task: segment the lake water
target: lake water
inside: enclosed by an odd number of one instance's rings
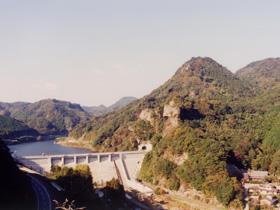
[[[18,145],[10,145],[9,147],[11,151],[12,152],[16,151],[17,156],[27,156],[42,155],[43,152],[47,155],[69,154],[76,154],[91,153],[91,151],[89,150],[77,148],[67,147],[62,146],[58,144],[54,144],[54,140],[50,140],[46,141],[36,142],[17,144]]]

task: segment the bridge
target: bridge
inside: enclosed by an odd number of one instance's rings
[[[109,181],[113,178],[118,178],[122,181],[124,186],[134,189],[143,193],[147,193],[152,192],[152,189],[146,186],[141,183],[137,182],[137,177],[141,167],[144,156],[150,149],[149,144],[147,151],[146,146],[140,147],[145,149],[145,150],[140,149],[139,151],[121,152],[93,153],[84,154],[60,155],[53,155],[31,156],[25,156],[17,157],[17,160],[25,166],[34,170],[43,175],[49,174],[52,166],[58,165],[62,166],[66,166],[75,168],[79,164],[88,164],[93,177],[93,181],[99,184],[104,184]]]

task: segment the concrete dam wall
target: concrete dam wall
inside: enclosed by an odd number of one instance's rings
[[[65,155],[27,156],[18,157],[17,160],[21,162],[25,166],[34,170],[43,175],[49,173],[51,169],[51,166],[59,165],[61,166],[65,165],[66,166],[75,168],[79,164],[85,164],[89,165],[93,177],[93,181],[98,184],[102,184],[109,181],[113,178],[118,178],[117,173],[117,169],[119,170],[121,178],[123,182],[124,186],[130,187],[144,193],[150,192],[153,190],[149,188],[136,181],[137,176],[141,168],[142,163],[144,156],[147,151],[137,151],[135,152],[121,152],[101,153],[97,153]]]

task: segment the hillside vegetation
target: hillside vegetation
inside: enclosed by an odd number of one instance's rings
[[[82,107],[78,104],[73,104],[69,102],[56,100],[54,99],[42,100],[38,102],[32,103],[19,102],[11,103],[6,103],[0,102],[0,116],[6,116],[11,118],[0,118],[2,121],[2,128],[0,125],[0,132],[3,138],[12,138],[16,136],[28,135],[32,136],[36,133],[37,136],[38,134],[45,135],[60,134],[67,135],[78,123],[85,122],[91,119],[95,116],[98,116],[105,113],[116,111],[131,102],[137,99],[133,97],[124,97],[115,103],[111,106],[107,107],[103,106],[95,107]],[[31,133],[30,129],[26,134],[25,130],[29,127],[33,129]],[[26,126],[28,126],[24,128],[19,128],[19,124]],[[19,129],[23,129],[21,133]],[[17,122],[17,125],[14,123]]]
[[[280,58],[269,58],[264,60],[253,62],[236,72],[236,75],[242,80],[253,85],[257,90],[262,92],[270,90],[279,85],[280,79]]]
[[[135,150],[141,142],[148,141],[152,143],[154,149],[145,156],[140,174],[140,178],[156,185],[163,183],[165,187],[175,190],[191,187],[202,191],[207,195],[216,196],[219,201],[225,205],[230,205],[235,208],[243,208],[243,188],[235,177],[231,177],[227,170],[228,164],[233,164],[241,168],[249,168],[263,170],[270,170],[280,174],[280,165],[277,161],[280,157],[279,130],[280,126],[279,109],[280,87],[277,83],[280,73],[278,66],[279,59],[268,59],[251,64],[234,74],[210,58],[197,57],[192,59],[181,66],[176,72],[173,77],[160,87],[141,99],[135,101],[116,112],[107,114],[96,118],[91,121],[77,125],[69,135],[79,140],[92,142],[92,147],[100,151]],[[258,77],[266,77],[265,83]],[[254,76],[248,77],[250,71]],[[275,81],[272,85],[269,81]],[[255,76],[254,72],[259,72]],[[182,161],[178,161],[181,157]]]
[[[79,104],[73,104],[69,102],[61,101],[53,99],[49,99],[47,100],[42,100],[31,104],[25,103],[8,104],[2,103],[0,104],[2,109],[1,113],[4,115],[9,116],[24,123],[30,127],[36,130],[41,134],[45,135],[54,134],[67,134],[78,124],[89,120],[93,117],[89,113],[85,112]]]
[[[6,116],[1,116],[0,114],[0,138],[6,139],[9,138],[16,138],[26,136],[33,136],[35,137],[39,135],[39,133],[35,130],[30,128],[26,125],[17,120],[11,118]]]

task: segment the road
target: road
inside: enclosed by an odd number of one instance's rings
[[[224,210],[228,208],[215,206],[214,205],[208,204],[198,201],[192,200],[194,199],[189,199],[185,197],[172,192],[167,190],[168,192],[167,196],[176,200],[178,200],[189,205],[193,205],[198,208],[198,209],[203,208],[214,210]],[[153,191],[155,187],[148,183],[142,183],[149,187],[153,189]]]
[[[37,210],[53,210],[54,208],[53,199],[51,198],[51,194],[48,189],[48,188],[44,182],[40,180],[41,179],[35,176],[37,175],[29,174],[27,175],[30,177],[31,177],[32,186],[35,192],[37,199]]]
[[[207,209],[218,210],[223,210],[227,208],[223,207],[219,207],[204,203],[197,201],[192,200],[176,195],[169,194],[168,196],[174,199],[176,199],[182,202],[184,202],[190,205],[192,205],[203,207]]]
[[[135,204],[144,209],[149,210],[150,208],[142,203],[133,198],[126,193],[125,196],[126,198]]]

